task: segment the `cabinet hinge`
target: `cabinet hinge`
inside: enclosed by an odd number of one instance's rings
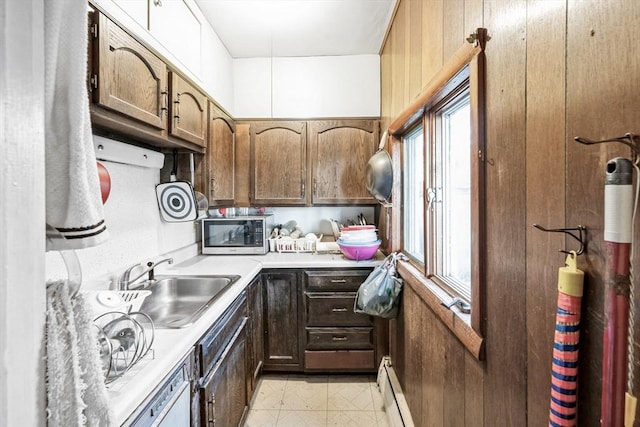
[[[90,79],[90,88],[91,90],[99,88],[98,87],[98,78],[97,74],[93,74]]]
[[[98,37],[98,25],[95,23],[94,23],[90,25],[90,33],[94,39]]]

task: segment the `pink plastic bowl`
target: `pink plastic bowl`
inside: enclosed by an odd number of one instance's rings
[[[367,260],[372,258],[375,254],[380,246],[381,242],[382,241],[378,240],[367,245],[351,245],[343,243],[339,241],[337,243],[345,257],[349,259],[356,260]]]

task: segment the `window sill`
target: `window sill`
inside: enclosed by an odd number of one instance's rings
[[[477,360],[484,360],[484,339],[471,327],[471,315],[460,312],[457,308],[453,307],[450,309],[442,305],[452,298],[432,281],[428,279],[418,270],[408,262],[403,261],[399,261],[397,265],[398,272],[404,280],[405,284],[411,287],[421,299],[460,341],[465,347]]]

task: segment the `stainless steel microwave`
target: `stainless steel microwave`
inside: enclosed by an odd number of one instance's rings
[[[268,237],[273,227],[273,215],[265,215],[263,216],[245,216],[210,218],[205,218],[201,220],[202,240],[202,254],[222,255],[245,254],[266,254],[268,251]]]

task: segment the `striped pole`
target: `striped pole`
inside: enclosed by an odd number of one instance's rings
[[[566,258],[565,267],[560,267],[558,275],[558,294],[552,366],[551,391],[549,422],[549,427],[565,427],[576,426],[577,391],[578,355],[581,309],[581,303],[583,292],[584,272],[577,268],[576,253],[572,252]]]

